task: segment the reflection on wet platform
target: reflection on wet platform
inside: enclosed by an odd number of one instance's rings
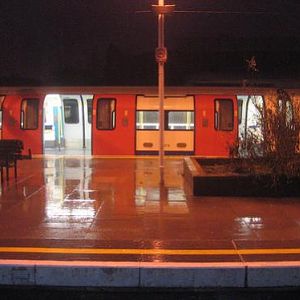
[[[166,159],[164,187],[159,184],[159,173],[158,160],[154,158],[129,158],[118,159],[81,157],[49,156],[20,162],[18,179],[1,187],[0,206],[0,248],[12,246],[18,247],[99,248],[98,254],[89,254],[87,258],[122,260],[125,256],[127,260],[162,261],[240,261],[242,256],[249,260],[249,255],[238,251],[246,249],[298,248],[300,244],[300,198],[267,198],[207,197],[197,198],[186,194],[183,188],[182,159]],[[282,255],[277,255],[256,252],[259,260],[265,257],[276,260],[282,259]],[[99,254],[100,250],[109,248],[119,251],[119,256],[108,254]],[[66,253],[60,254],[38,254],[45,258],[52,257],[65,259]],[[300,252],[295,251],[286,255],[287,259],[299,259]],[[1,251],[1,257],[12,257],[12,253]],[[123,249],[137,249],[137,255],[127,252]],[[70,253],[72,258],[83,259],[80,255]],[[197,250],[193,256],[188,253],[189,249]],[[176,255],[164,251],[169,250],[177,250]],[[222,251],[218,255],[212,254],[215,249]],[[152,249],[157,249],[156,253],[148,252]],[[205,249],[209,251],[202,254]]]

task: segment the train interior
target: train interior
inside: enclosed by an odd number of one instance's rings
[[[48,94],[45,98],[44,103],[43,116],[44,114],[43,139],[44,154],[91,154],[91,128],[92,106],[92,100],[93,96],[89,95],[68,95]]]
[[[262,96],[257,96],[243,95],[238,97],[238,111],[239,119],[238,117],[239,127],[239,138],[242,140],[247,139],[247,135],[251,132],[259,136],[261,132],[260,127],[260,110],[264,105],[264,100]]]

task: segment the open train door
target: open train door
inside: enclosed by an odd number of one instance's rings
[[[195,153],[200,156],[223,157],[228,157],[230,147],[236,140],[238,136],[238,124],[237,101],[236,95],[198,95],[195,99],[196,122],[195,141]]]
[[[62,119],[63,119],[62,105],[61,100],[59,95],[55,94],[48,94],[45,98],[43,106],[44,107],[43,112],[44,117],[43,118],[44,125],[43,126],[43,139],[44,153],[48,153],[49,149],[61,149],[64,145],[64,140],[63,123]]]
[[[46,95],[31,93],[33,94],[15,95],[7,95],[3,104],[3,113],[2,136],[3,139],[18,139],[23,141],[24,145],[24,150],[25,154],[30,148],[33,155],[34,154],[43,154],[43,148],[42,138],[43,130],[43,102]]]

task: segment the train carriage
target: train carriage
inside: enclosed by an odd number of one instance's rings
[[[94,155],[130,155],[157,154],[159,149],[159,100],[157,96],[157,88],[145,87],[91,87],[41,88],[0,88],[0,111],[1,139],[23,139],[25,151],[30,148],[33,155],[49,153],[86,153]],[[251,127],[255,126],[255,113],[252,102],[253,98],[263,101],[271,93],[269,89],[256,90],[255,98],[250,89],[241,88],[191,87],[167,87],[164,102],[164,149],[166,154],[193,155],[201,156],[224,157],[229,156],[229,147]]]

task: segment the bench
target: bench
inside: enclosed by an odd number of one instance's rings
[[[4,178],[4,167],[6,170],[6,178],[8,182],[9,180],[9,168],[13,167],[14,169],[14,175],[16,179],[17,177],[17,161],[20,159],[31,159],[31,152],[30,148],[29,151],[28,155],[22,155],[23,147],[24,149],[23,143],[21,140],[13,139],[3,139],[1,140],[0,141],[0,166],[1,178],[1,182],[3,182]]]

